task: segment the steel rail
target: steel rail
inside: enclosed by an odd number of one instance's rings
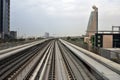
[[[15,61],[11,64],[7,64],[9,65],[2,69],[2,71],[0,73],[1,73],[0,78],[4,79],[5,78],[15,70],[20,66],[23,64],[33,56],[34,56],[33,52],[39,50],[37,49],[33,50],[31,53],[30,51],[28,55],[27,53],[24,57],[18,58],[19,59]]]
[[[30,60],[29,60],[22,66],[18,70],[18,71],[16,71],[16,74],[15,74],[10,78],[10,80],[16,80],[17,78],[18,80],[28,80],[34,70],[37,64],[39,63],[40,60],[40,61],[43,55],[43,52],[45,52],[46,48],[44,49],[45,45],[41,46],[41,48],[40,48],[41,50],[36,53],[35,54]],[[48,45],[46,47],[49,46],[49,42]],[[41,48],[43,48],[42,50]],[[24,74],[23,76],[22,74]],[[21,75],[22,75],[22,76]]]
[[[44,66],[41,72],[42,73],[38,75],[40,75],[38,80],[43,80],[44,78],[45,73],[47,66],[47,64],[51,54],[52,54],[52,52],[53,44],[52,46],[47,53],[47,55],[45,59],[44,60]]]
[[[58,45],[56,41],[55,45],[55,49],[56,59],[56,66],[55,64],[56,68],[54,69],[56,69],[55,74],[56,72],[56,79],[59,80],[68,80],[69,78],[66,66],[62,56]]]
[[[11,64],[9,66],[9,63],[7,67],[6,65],[6,67],[1,70],[3,71],[0,71],[1,74],[0,77],[1,80],[8,77],[8,75],[12,74],[12,73],[17,70],[15,69],[19,69],[17,68],[22,65],[27,61],[34,56],[36,52],[40,50],[39,47],[35,46],[36,48],[32,50],[30,49],[31,50],[25,53],[27,54],[23,57],[19,58],[20,57],[16,58],[19,59],[15,61]]]
[[[35,80],[40,78],[38,77],[42,76],[38,73],[41,73],[40,70],[41,72],[44,66],[45,61],[49,51],[51,49],[51,45],[49,45],[49,46],[46,50],[45,48],[45,52],[42,54],[44,54],[41,58],[43,59],[41,59],[36,67],[36,68],[32,74],[32,76],[28,79],[31,80]]]
[[[76,80],[75,76],[71,67],[71,62],[69,62],[68,57],[67,58],[64,54],[64,52],[60,47],[59,45],[59,47],[61,52],[61,54],[65,63],[68,74],[68,79]]]
[[[46,78],[43,79],[46,80],[55,80],[56,76],[55,75],[55,40],[54,42],[53,51],[51,52],[53,52],[50,60],[48,69],[47,73]]]
[[[74,54],[73,56],[73,53],[66,47],[61,43],[59,41],[59,45],[60,47],[62,52],[68,61],[72,69],[76,79],[79,80],[98,80],[91,74],[93,73],[90,73],[86,67],[87,66],[83,66],[85,65],[78,59],[77,58]]]

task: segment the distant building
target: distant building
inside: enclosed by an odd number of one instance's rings
[[[112,26],[112,32],[115,32],[114,28],[115,30],[116,28],[118,33],[119,32],[120,34],[120,26]]]
[[[10,0],[0,0],[0,36],[3,40],[4,39],[9,36],[9,32],[10,28],[9,30],[10,26]]]
[[[45,38],[49,38],[49,33],[47,31],[44,36]]]
[[[17,32],[15,31],[10,31],[10,37],[13,39],[17,39]]]
[[[95,36],[95,45],[96,47],[105,48],[120,48],[120,34],[118,33],[96,33]]]

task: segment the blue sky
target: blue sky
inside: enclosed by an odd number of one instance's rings
[[[15,30],[18,31],[18,35],[21,36],[43,36],[45,32],[49,32],[52,36],[78,36],[84,34],[85,34],[86,29],[88,24],[89,17],[92,10],[92,6],[95,5],[98,7],[99,13],[99,30],[111,30],[111,26],[115,25],[116,26],[120,25],[120,0],[11,0],[11,30]]]

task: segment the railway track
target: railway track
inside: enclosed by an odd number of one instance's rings
[[[107,79],[103,77],[96,72],[88,65],[82,60],[72,51],[60,41],[57,39],[52,39],[41,43],[28,48],[15,54],[4,59],[0,61],[0,80],[107,80]]]
[[[1,61],[0,62],[0,71],[1,69],[0,74],[0,80],[5,80],[9,79],[12,75],[16,73],[17,69],[18,71],[20,67],[21,69],[21,65],[22,66],[33,57],[36,56],[39,51],[47,44],[48,44],[48,42],[44,42],[46,43],[39,44],[33,47],[27,49],[16,54],[17,55],[13,55],[13,56],[8,58]]]
[[[73,60],[75,59],[71,56],[74,56],[70,54],[73,54],[63,45],[58,41],[54,41],[52,46],[51,47],[51,51],[49,51],[48,55],[48,59],[46,56],[45,60],[46,59],[44,62],[43,68],[42,67],[38,67],[40,68],[35,71],[36,73],[36,71],[38,72],[36,75],[34,74],[35,73],[31,74],[36,76],[29,79],[31,80],[98,80],[92,75],[93,74],[89,72],[85,66],[84,67],[81,61],[81,65],[79,62],[75,62],[78,60]],[[45,69],[44,71],[43,69],[44,67]],[[47,66],[44,65],[47,64]],[[45,73],[42,73],[43,72]]]
[[[72,74],[73,74],[74,78],[74,80],[97,80],[93,74],[92,76],[92,74],[87,68],[82,61],[77,58],[73,53],[73,51],[72,53],[69,49],[59,42],[59,47],[60,45],[61,52],[64,58],[70,69]]]

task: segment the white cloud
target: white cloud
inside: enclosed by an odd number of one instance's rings
[[[63,16],[66,15],[73,16],[74,12],[76,14],[80,12],[80,8],[78,7],[81,7],[80,3],[79,5],[77,0],[55,0],[47,1],[49,0],[45,1],[47,0],[43,1],[38,2],[40,3],[40,7],[43,8],[44,11],[48,14],[52,16],[53,14],[53,16],[60,15],[60,16],[63,15]],[[74,16],[76,16],[75,14]]]
[[[92,10],[92,5],[96,5],[98,7],[99,13],[99,25],[100,29],[111,28],[112,25],[120,25],[119,20],[120,22],[120,0],[11,0],[11,26],[13,26],[20,27],[23,34],[25,31],[25,30],[29,29],[30,32],[27,33],[35,34],[44,32],[48,31],[56,33],[58,32],[61,34],[71,35],[71,34],[75,35],[84,33],[86,30],[90,13]]]

